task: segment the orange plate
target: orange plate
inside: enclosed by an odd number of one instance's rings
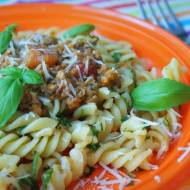
[[[82,23],[92,23],[96,25],[99,33],[115,40],[126,40],[130,42],[139,56],[142,57],[148,58],[153,61],[156,67],[161,68],[170,61],[172,57],[176,57],[182,65],[185,65],[190,70],[190,49],[175,37],[166,32],[161,29],[141,20],[128,16],[120,15],[116,13],[104,10],[101,10],[84,7],[53,4],[19,4],[19,5],[0,7],[0,29],[11,23],[19,23],[19,30],[24,30],[42,28],[46,28],[54,26],[65,28]],[[166,190],[170,189],[181,190],[190,190],[190,181],[188,187],[188,179],[190,175],[190,156],[186,158],[180,163],[177,162],[177,158],[183,153],[177,150],[179,146],[186,146],[190,140],[190,104],[187,104],[181,107],[182,121],[183,128],[181,137],[176,142],[172,144],[169,151],[162,160],[159,161],[160,167],[158,170],[138,173],[138,178],[141,179],[141,183],[126,188],[126,190],[138,189],[143,190]],[[161,176],[161,182],[157,183],[154,179],[155,174]],[[94,185],[88,184],[82,189],[93,189]],[[183,77],[186,83],[190,84],[190,79],[187,75]],[[96,175],[102,170],[98,167],[91,177]],[[113,189],[119,189],[116,185]],[[71,186],[67,189],[73,189]],[[96,186],[94,189],[98,189]]]

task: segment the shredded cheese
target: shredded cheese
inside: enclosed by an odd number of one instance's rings
[[[168,110],[170,111],[175,115],[180,118],[182,117],[180,114],[173,109]]]
[[[100,60],[95,60],[97,59],[93,60],[98,64],[100,65],[105,64]]]
[[[73,53],[65,43],[64,46],[64,47],[67,53],[71,56],[75,55]]]
[[[12,40],[9,45],[10,45],[10,50],[13,56],[17,55],[16,54],[13,42]]]
[[[110,185],[118,184],[119,186],[119,190],[123,190],[123,188],[129,184],[134,180],[128,176],[129,175],[125,175],[127,174],[123,175],[123,172],[119,172],[118,170],[114,169],[111,168],[101,163],[99,164],[103,167],[104,171],[96,178],[91,182],[93,183],[100,186],[100,189],[113,189],[109,187],[111,186]],[[103,178],[105,173],[108,172],[116,178],[117,179],[113,179],[109,180],[105,178]]]
[[[82,74],[80,70],[79,65],[76,65],[77,70],[79,74],[79,78],[81,82],[82,81],[83,83],[83,79]]]
[[[71,90],[74,96],[76,96],[76,90],[73,86],[72,83],[69,83],[68,85],[70,90]]]
[[[161,181],[161,177],[159,175],[155,175],[157,176],[154,176],[154,180],[158,183],[162,182]]]
[[[85,67],[84,69],[84,73],[88,74],[86,73],[88,73],[89,65],[89,58],[87,58],[84,63]]]
[[[74,190],[79,190],[87,184],[90,180],[91,179],[80,179],[73,189]]]
[[[149,163],[147,163],[147,166],[151,168],[151,170],[157,170],[159,168],[158,165],[154,165]]]
[[[6,57],[6,59],[12,66],[17,65],[17,63],[13,57]]]
[[[179,147],[178,150],[180,151],[184,151],[184,152],[177,160],[177,162],[181,162],[182,161],[189,155],[190,151],[190,144],[189,142],[187,147]]]
[[[50,108],[49,112],[51,117],[55,119],[57,119],[57,115],[60,109],[60,103],[58,99],[56,98],[54,101],[54,105],[52,111]]]
[[[79,190],[83,187],[89,182],[96,185],[96,188],[94,189],[107,190],[114,190],[113,185],[117,184],[119,186],[119,190],[122,190],[128,185],[132,182],[138,182],[141,180],[135,179],[134,179],[130,177],[126,174],[123,172],[116,169],[113,169],[101,163],[99,164],[102,166],[103,170],[99,175],[94,177],[94,179],[89,179],[91,178],[85,179],[80,179],[76,185],[75,186],[73,190]],[[106,176],[105,178],[106,171],[115,177],[115,179],[108,179]]]
[[[46,64],[44,60],[45,59],[41,59],[42,70],[43,70],[46,80],[54,78],[49,74],[47,67],[46,68]]]
[[[48,97],[39,96],[39,99],[43,104],[44,105],[47,107],[49,108],[47,109],[52,109],[53,106],[50,99],[46,98]]]
[[[166,124],[164,124],[164,118],[160,118],[156,121],[158,121],[159,125],[167,135],[171,138],[174,136],[169,130],[170,129],[168,129]]]

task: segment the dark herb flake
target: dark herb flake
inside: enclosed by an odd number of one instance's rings
[[[51,179],[51,177],[53,173],[53,169],[49,169],[45,171],[42,177],[42,190],[46,190],[49,183]]]
[[[88,148],[94,151],[96,151],[100,146],[100,144],[98,143],[90,143],[92,144],[88,144],[87,147]]]
[[[18,182],[22,187],[26,187],[27,188],[28,187],[33,190],[39,190],[39,188],[36,180],[31,176],[26,176],[19,178]]]
[[[67,118],[61,114],[59,114],[58,117],[61,125],[63,125],[65,127],[71,127],[72,125],[71,124],[71,120],[68,118]]]
[[[97,130],[95,126],[92,126],[91,129],[93,135],[97,137],[98,137],[98,136],[100,132],[101,131]]]
[[[117,52],[116,52],[112,54],[112,56],[115,62],[118,63],[119,62],[121,57],[121,53]]]

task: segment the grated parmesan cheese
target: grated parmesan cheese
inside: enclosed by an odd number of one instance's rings
[[[60,103],[58,99],[56,98],[54,101],[54,105],[52,110],[50,109],[49,108],[49,113],[52,118],[57,119],[57,115],[60,109]]]
[[[173,109],[168,110],[173,113],[175,115],[180,118],[182,118],[182,116],[177,112]]]
[[[73,190],[79,190],[83,187],[89,182],[93,184],[95,184],[98,186],[95,188],[102,190],[114,190],[113,185],[118,184],[119,186],[119,190],[122,190],[128,185],[132,182],[138,182],[141,180],[135,179],[134,179],[130,177],[126,174],[123,172],[116,169],[113,169],[101,163],[100,164],[104,170],[97,176],[94,177],[94,179],[80,179],[76,185],[75,186]],[[108,179],[106,176],[105,178],[106,171],[115,177],[115,179]]]
[[[82,81],[83,83],[83,79],[82,74],[80,70],[79,65],[76,65],[77,70],[79,74],[79,78],[81,82]]]
[[[69,83],[68,85],[70,90],[71,90],[74,96],[76,96],[76,90],[73,86],[72,83]]]
[[[49,74],[47,67],[46,66],[46,65],[45,61],[42,59],[41,60],[42,70],[43,70],[46,80],[54,78]]]
[[[91,179],[80,179],[73,189],[74,190],[79,190],[87,184],[90,180]]]
[[[13,57],[6,57],[6,59],[10,64],[12,66],[17,65],[17,63]]]
[[[88,74],[86,73],[88,73],[89,65],[89,58],[87,58],[84,63],[85,67],[84,68],[84,73]]]
[[[154,180],[158,183],[162,182],[161,181],[161,177],[159,175],[155,175],[157,176],[154,176]]]
[[[173,138],[174,135],[168,130],[170,129],[168,129],[166,124],[164,124],[164,118],[160,118],[156,121],[158,121],[159,125],[166,134],[171,138]]]
[[[111,168],[101,163],[99,164],[102,166],[104,170],[100,175],[99,177],[95,178],[96,179],[91,182],[97,184],[95,185],[100,185],[100,188],[104,190],[105,189],[110,189],[110,187],[107,187],[111,185],[118,184],[119,186],[119,190],[123,190],[123,188],[129,184],[134,180],[128,176],[129,175],[125,175],[127,174],[123,175],[123,172],[119,172],[118,170],[114,169]],[[109,180],[105,178],[103,178],[105,173],[105,171],[110,173],[111,174],[115,177],[117,178],[115,179],[113,179]]]
[[[17,55],[16,54],[14,46],[13,41],[10,41],[9,47],[10,45],[10,50],[13,56]]]
[[[49,108],[47,109],[52,109],[53,106],[50,99],[46,98],[48,97],[39,96],[39,99],[42,103],[44,105],[47,107]]]
[[[95,63],[99,64],[100,65],[105,64],[100,60],[98,60],[94,59]]]
[[[72,52],[66,44],[64,44],[64,47],[66,51],[70,56],[74,56],[73,52]]]
[[[182,161],[189,155],[190,151],[190,144],[189,142],[187,147],[179,147],[178,150],[180,151],[184,151],[184,152],[177,160],[178,163]]]

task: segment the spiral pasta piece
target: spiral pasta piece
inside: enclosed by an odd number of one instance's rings
[[[86,159],[86,153],[84,149],[80,149],[75,147],[70,151],[69,156],[61,156],[58,158],[53,159],[53,161],[50,160],[50,163],[47,159],[46,164],[53,169],[53,172],[50,183],[49,182],[47,190],[62,190],[66,188],[71,182],[72,181],[77,179],[82,176],[82,175],[87,164]]]
[[[19,189],[18,190],[20,189],[20,186],[19,186],[15,177],[10,176],[3,172],[0,172],[0,189],[2,190],[17,189],[15,190]]]
[[[4,172],[8,174],[13,172],[17,169],[17,165],[20,160],[19,156],[7,154],[1,154],[0,157],[0,172]]]
[[[40,117],[36,114],[32,112],[27,113],[22,115],[23,114],[17,114],[19,115],[15,114],[17,115],[11,119],[8,124],[5,128],[4,130],[8,132],[27,125],[39,118]]]
[[[127,112],[127,103],[125,99],[118,93],[116,92],[112,92],[105,88],[104,86],[104,89],[100,89],[99,93],[102,98],[104,101],[103,105],[104,109],[108,111],[112,117],[110,117],[109,115],[110,120],[112,118],[113,120],[113,126],[112,131],[116,131],[120,126],[122,118],[126,116]],[[105,111],[104,114],[105,116]]]
[[[22,136],[21,136],[16,133],[12,132],[7,134],[8,133],[1,132],[0,147],[0,152],[2,153],[13,154],[17,155],[21,157],[26,157],[30,158],[33,152],[35,151],[39,153],[42,157],[47,157],[53,154],[55,151],[60,152],[64,151],[69,145],[71,137],[71,134],[63,129],[56,129],[56,127],[58,123],[56,120],[48,118],[38,118],[23,128],[20,132]],[[14,130],[15,128],[16,124],[13,128]]]
[[[172,80],[180,81],[181,74],[183,73],[183,70],[178,61],[174,58],[173,58],[169,64],[162,69],[162,76],[165,78],[174,79]]]
[[[145,69],[141,64],[136,64],[134,67],[134,69],[136,77],[136,81],[138,85],[146,81],[152,80],[157,78],[157,73],[153,72],[155,71],[154,67],[151,71],[152,72],[150,72],[146,70]]]
[[[96,143],[98,141],[96,137],[92,135],[91,127],[89,125],[82,121],[74,121],[72,122],[72,126],[69,130],[71,134],[71,139],[72,143],[77,144],[77,146],[80,146],[84,148],[85,147],[89,144],[93,142]]]
[[[138,168],[152,153],[152,149],[144,149],[135,147],[135,146],[134,142],[131,146],[128,135],[125,134],[117,140],[112,142],[102,143],[100,147],[97,151],[93,151],[88,154],[88,163],[91,167],[92,166],[98,162],[101,162],[107,165],[112,164],[115,168],[119,168],[123,167],[127,169],[128,172],[131,172]]]
[[[96,114],[97,108],[96,104],[94,103],[88,103],[86,104],[81,106],[74,111],[73,117],[76,119],[83,118],[87,116],[90,116]]]
[[[100,53],[102,57],[104,62],[110,64],[114,63],[115,64],[114,55],[114,54],[118,54],[119,55],[119,59],[118,62],[126,62],[131,60],[132,59],[136,58],[136,54],[133,52],[130,44],[125,42],[118,42],[117,44],[114,42],[110,40],[104,38],[100,38],[100,40],[98,42],[97,46],[96,46]]]

